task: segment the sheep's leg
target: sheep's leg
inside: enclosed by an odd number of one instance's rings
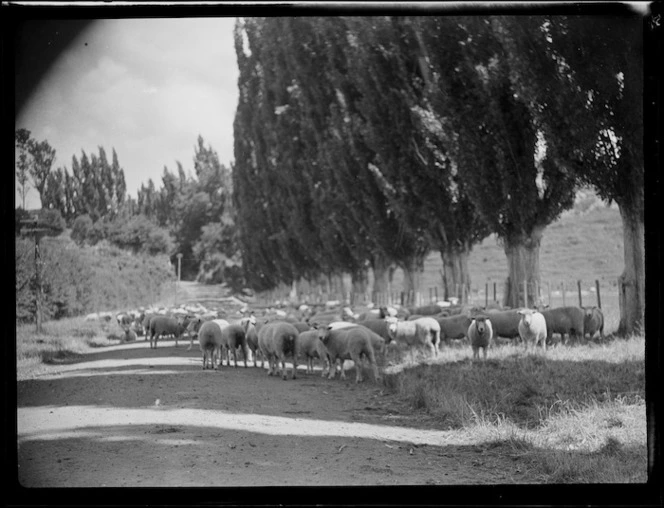
[[[336,375],[337,365],[338,359],[336,358],[332,358],[331,356],[330,361],[330,367],[328,377],[328,379],[333,379]]]
[[[234,363],[234,367],[237,368],[237,347],[232,347],[232,354]],[[230,358],[229,359],[230,361]]]
[[[487,346],[485,346],[482,348],[483,352],[483,360],[486,361],[487,357]]]
[[[293,354],[293,360],[292,375],[292,379],[296,379],[297,375],[297,356],[294,352]]]
[[[190,343],[188,349],[187,347],[187,351],[191,350],[193,346],[193,334],[190,333]],[[176,346],[177,348],[177,343]]]
[[[359,355],[352,355],[351,358],[355,365],[356,377],[355,383],[359,383],[363,381],[362,370],[362,363],[361,356]],[[342,367],[343,369],[343,364]]]

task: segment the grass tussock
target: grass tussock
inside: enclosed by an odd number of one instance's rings
[[[17,374],[19,379],[23,379],[43,370],[45,365],[67,362],[77,358],[95,348],[118,344],[123,332],[116,322],[85,321],[83,317],[77,317],[43,323],[43,333],[37,335],[34,324],[17,325],[16,334]]]

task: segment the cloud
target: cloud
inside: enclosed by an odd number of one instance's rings
[[[199,134],[218,152],[221,162],[227,164],[233,160],[233,122],[237,101],[237,81],[238,73],[233,44],[233,18],[189,18],[183,19],[127,19],[97,21],[86,30],[59,59],[37,89],[17,122],[17,127],[29,128],[37,140],[47,139],[57,152],[56,166],[71,166],[71,155],[80,156],[81,150],[96,153],[101,145],[109,152],[115,147],[126,178],[129,193],[135,196],[136,189],[150,178],[159,183],[164,164],[173,170],[177,159],[189,170],[193,168],[194,145]]]

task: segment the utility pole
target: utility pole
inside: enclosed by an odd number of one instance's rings
[[[175,301],[174,305],[177,306],[177,294],[181,278],[181,260],[183,256],[183,254],[181,253],[177,253],[176,258],[177,256],[178,263],[177,278],[175,296]]]
[[[41,277],[41,259],[40,242],[43,237],[54,230],[50,225],[38,222],[37,218],[21,221],[21,233],[27,236],[32,236],[34,240],[35,281],[36,283],[35,297],[36,309],[35,313],[36,329],[37,333],[42,333],[42,295],[43,291]]]

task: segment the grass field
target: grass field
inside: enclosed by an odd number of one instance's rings
[[[571,347],[563,346],[543,352],[525,353],[522,346],[508,345],[491,348],[487,362],[472,362],[469,346],[443,348],[437,360],[418,364],[399,364],[385,369],[385,385],[409,404],[412,410],[428,416],[444,427],[472,433],[489,449],[526,458],[532,468],[544,483],[601,483],[646,482],[647,476],[645,385],[645,340],[642,335],[626,339],[614,339],[600,345],[593,343]]]

